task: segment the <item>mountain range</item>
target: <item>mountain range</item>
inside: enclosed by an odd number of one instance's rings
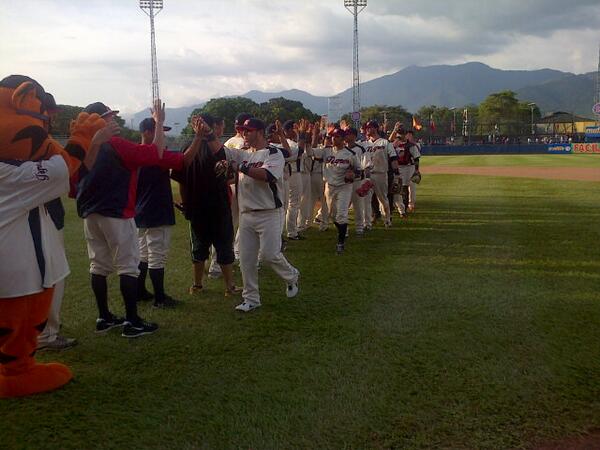
[[[409,111],[416,112],[420,107],[430,105],[453,107],[460,107],[470,104],[480,104],[489,94],[505,90],[515,91],[520,101],[535,102],[543,113],[558,111],[570,112],[587,117],[592,116],[591,108],[594,102],[595,73],[577,74],[550,69],[532,70],[506,70],[496,69],[479,62],[471,62],[457,65],[409,66],[395,73],[361,83],[361,106],[379,105],[402,106]],[[272,98],[281,97],[301,102],[305,107],[318,114],[327,114],[329,107],[329,97],[315,96],[302,90],[292,89],[278,92],[265,92],[253,90],[241,95],[258,103],[265,102]],[[205,102],[181,108],[167,108],[167,116],[169,124],[180,123],[173,131],[182,128],[193,110],[202,106]],[[352,99],[352,88],[337,94],[335,102],[341,112],[351,111]],[[136,127],[143,118],[147,116],[147,111],[142,111],[124,118]]]

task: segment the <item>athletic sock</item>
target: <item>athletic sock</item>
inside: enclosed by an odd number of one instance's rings
[[[165,300],[164,283],[164,275],[165,271],[164,268],[154,269],[150,267],[149,273],[153,288],[155,297],[155,302],[160,303]]]
[[[120,289],[124,300],[126,313],[126,319],[130,322],[136,322],[139,320],[139,316],[137,315],[138,279],[135,277],[127,275],[120,275]]]
[[[338,231],[338,243],[339,243],[343,244],[345,241],[347,229],[347,224],[340,224],[336,222],[333,223],[336,227]]]
[[[145,292],[146,290],[145,283],[148,270],[148,263],[143,261],[141,261],[138,267],[140,271],[140,273],[138,277],[138,292],[141,294]]]
[[[107,277],[95,274],[91,274],[91,285],[96,301],[99,313],[99,317],[103,319],[110,319],[111,315],[108,307],[107,290]]]

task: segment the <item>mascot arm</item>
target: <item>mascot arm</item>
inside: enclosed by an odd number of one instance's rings
[[[3,196],[2,203],[4,207],[12,206],[16,210],[6,216],[23,213],[64,195],[69,191],[69,175],[67,166],[61,155],[56,155],[47,160],[33,161],[26,161],[17,166],[7,165],[2,168],[8,172],[7,179],[11,191]],[[4,217],[5,210],[2,207]]]
[[[106,122],[97,114],[89,114],[82,111],[71,124],[71,135],[64,149],[61,153],[69,168],[69,174],[72,175],[77,172],[92,144],[92,139],[97,132],[106,126]]]

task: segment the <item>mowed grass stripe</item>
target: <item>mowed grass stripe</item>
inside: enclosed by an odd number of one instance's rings
[[[99,338],[92,333],[95,311],[88,284],[87,263],[80,222],[69,207],[67,242],[72,269],[63,310],[65,333],[80,338],[81,346],[58,356],[42,354],[40,359],[68,361],[76,373],[76,382],[53,394],[0,403],[0,414],[9,417],[5,431],[9,448],[113,448],[133,443],[140,448],[383,448],[516,448],[540,438],[559,437],[599,425],[600,410],[597,374],[600,368],[597,243],[599,239],[600,193],[596,183],[431,175],[419,188],[416,215],[402,223],[395,217],[393,230],[377,229],[361,241],[351,234],[344,257],[334,255],[335,232],[310,231],[307,241],[289,243],[288,257],[302,272],[300,298],[287,301],[283,284],[267,267],[260,270],[263,307],[247,316],[234,313],[235,300],[223,299],[221,281],[209,281],[207,292],[195,300],[185,294],[191,278],[186,225],[181,219],[175,231],[167,278],[170,294],[186,299],[185,307],[173,312],[155,311],[142,304],[142,314],[162,324],[157,335],[127,343],[115,333]],[[110,291],[115,312],[123,311],[114,279]]]
[[[554,155],[533,154],[531,155],[476,155],[426,156],[422,158],[421,163],[424,167],[431,166],[477,167],[495,166],[524,167],[593,167],[600,168],[600,155],[596,154],[570,154],[562,155],[558,154]]]

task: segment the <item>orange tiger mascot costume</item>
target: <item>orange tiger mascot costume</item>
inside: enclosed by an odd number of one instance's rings
[[[84,159],[94,134],[107,124],[96,114],[81,113],[71,125],[71,136],[65,148],[48,136],[49,114],[49,96],[41,85],[31,78],[20,75],[12,75],[0,81],[0,398],[18,397],[53,390],[69,382],[72,377],[71,369],[59,363],[39,364],[34,358],[38,335],[44,328],[52,298],[53,285],[69,273],[63,245],[55,236],[58,232],[44,204],[67,193],[69,176],[77,170]]]

